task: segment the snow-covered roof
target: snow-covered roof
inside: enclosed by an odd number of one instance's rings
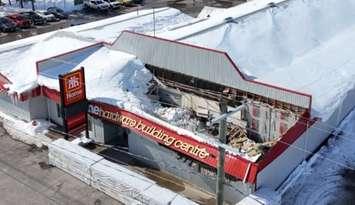
[[[192,137],[193,139],[216,146],[220,145],[220,142],[215,138],[188,130],[184,127],[179,127],[175,125],[179,115],[184,115],[181,109],[177,108],[166,109],[162,107],[156,102],[150,99],[146,94],[151,84],[150,83],[153,77],[150,72],[136,56],[112,49],[109,46],[96,44],[93,46],[84,48],[68,54],[68,58],[63,58],[66,54],[40,62],[39,68],[44,64],[44,67],[48,66],[48,69],[41,67],[37,84],[59,91],[59,84],[57,74],[73,71],[83,67],[85,68],[86,93],[88,99],[109,104],[139,115],[177,132],[177,133]],[[254,162],[261,156],[259,155],[251,157],[247,153],[243,153],[227,145],[224,145],[227,151],[234,155],[238,155]],[[189,120],[184,117],[184,121]]]
[[[0,64],[0,73],[7,77],[12,83],[7,85],[10,93],[21,93],[29,90],[37,86],[37,73],[36,62],[40,60],[44,59],[67,52],[86,46],[93,44],[93,42],[89,40],[78,37],[73,34],[69,33],[58,32],[54,35],[39,42],[33,45],[22,47],[15,49],[11,50],[7,52],[0,53],[0,58],[1,62],[5,62]]]
[[[94,22],[68,28],[31,37],[8,43],[0,45],[0,73],[9,79],[13,83],[9,87],[9,92],[14,92],[21,93],[30,89],[36,86],[37,73],[36,68],[36,62],[47,58],[93,44],[98,41],[111,42],[115,40],[123,30],[133,30],[136,32],[148,33],[153,32],[154,28],[156,33],[166,31],[169,27],[194,20],[193,18],[176,9],[165,7],[165,8],[142,10]],[[155,17],[155,27],[154,25],[153,12]],[[66,36],[76,36],[73,38]]]
[[[250,2],[231,8],[200,23],[159,34],[160,37],[224,51],[231,57],[243,74],[255,80],[311,94],[313,98],[312,106],[314,115],[328,119],[334,111],[346,97],[348,92],[354,89],[355,83],[352,78],[355,74],[355,58],[352,51],[355,47],[355,22],[354,18],[355,12],[355,2],[351,0],[330,0],[326,1],[312,0],[305,1],[297,0],[283,1],[259,0]],[[269,4],[272,2],[281,4]]]
[[[98,46],[85,49],[84,52],[77,50],[78,55],[75,53],[71,53],[68,58],[53,58],[46,61],[60,62],[49,65],[51,69],[45,69],[39,73],[38,84],[45,86],[48,88],[59,91],[59,86],[58,75],[73,71],[83,67],[85,68],[86,91],[87,99],[105,102],[133,112],[139,113],[143,111],[152,112],[153,108],[152,102],[148,98],[145,93],[148,92],[149,82],[152,78],[152,75],[136,57],[132,55],[111,49],[103,45],[98,45]]]

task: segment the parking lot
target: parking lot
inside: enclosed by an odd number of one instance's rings
[[[78,25],[103,19],[134,11],[145,9],[157,8],[166,6],[176,8],[192,16],[197,16],[201,9],[205,6],[211,6],[216,7],[227,8],[244,2],[247,0],[174,0],[145,0],[142,5],[131,5],[119,8],[120,9],[111,10],[104,12],[89,10],[85,9],[78,11],[71,12],[68,19],[64,19],[60,21],[47,23],[46,25],[34,26],[30,28],[24,29],[17,29],[16,32],[11,32],[7,33],[1,32],[0,35],[0,44],[13,41],[27,37],[56,30],[76,25]]]

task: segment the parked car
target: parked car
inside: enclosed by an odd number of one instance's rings
[[[127,6],[132,5],[133,1],[134,0],[118,0],[120,4]]]
[[[61,19],[57,18],[52,14],[44,10],[37,10],[36,13],[43,18],[46,19],[47,22],[55,22],[60,20]]]
[[[62,19],[66,19],[68,18],[68,14],[66,13],[61,9],[57,7],[49,7],[48,9],[47,7],[47,12],[51,13],[52,14],[57,18]]]
[[[120,1],[119,3],[118,0],[103,0],[108,3],[112,9],[116,9],[120,7],[121,5]]]
[[[16,27],[23,28],[29,28],[33,26],[33,24],[32,20],[28,19],[24,17],[19,14],[13,14],[6,16],[7,17],[13,21],[16,25]]]
[[[101,0],[85,0],[84,3],[84,7],[89,8],[96,10],[105,11],[109,9],[110,8],[110,4],[105,1]]]
[[[35,24],[33,25],[43,25],[47,23],[47,20],[36,13],[32,11],[29,11],[25,12],[21,12],[20,14],[24,17],[28,19],[33,20],[31,21]]]
[[[16,24],[10,19],[6,17],[1,17],[0,20],[0,30],[3,32],[12,32],[16,30]]]

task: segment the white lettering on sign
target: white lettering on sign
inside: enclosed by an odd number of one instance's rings
[[[167,146],[174,147],[185,152],[195,156],[202,159],[206,159],[210,155],[206,149],[207,148],[202,148],[198,145],[194,145],[184,141],[184,140],[171,136],[163,129],[159,129],[155,126],[150,126],[145,122],[139,119],[133,119],[130,117],[121,114],[121,113],[105,110],[100,107],[96,105],[89,105],[88,112],[92,114],[109,120],[115,122],[119,125],[141,132],[159,141]]]
[[[74,75],[75,76],[71,76],[67,82],[68,82],[68,89],[70,90],[80,86],[79,79],[79,78]]]

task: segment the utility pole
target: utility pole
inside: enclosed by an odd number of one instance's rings
[[[218,148],[219,149],[219,153],[217,169],[217,179],[216,192],[217,198],[216,205],[223,205],[224,197],[224,181],[225,175],[224,170],[225,152],[225,148],[220,145]],[[219,139],[221,143],[222,144],[226,144],[226,117],[225,117],[220,120],[219,129]],[[220,107],[221,113],[222,115],[226,113],[227,113],[227,106],[226,102],[223,101],[223,98],[221,98],[220,103]]]

